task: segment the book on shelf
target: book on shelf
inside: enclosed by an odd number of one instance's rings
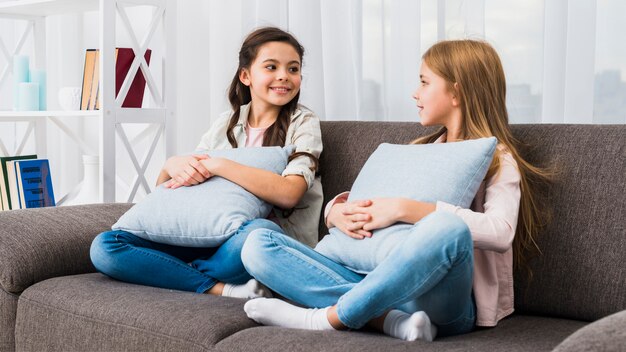
[[[100,73],[99,70],[99,49],[86,49],[81,100],[81,110],[99,110],[101,98],[99,88]],[[115,97],[119,94],[123,83],[131,67],[135,57],[134,52],[131,48],[116,48],[115,53],[115,84],[116,90]],[[146,82],[146,80],[140,68],[136,74],[131,83],[130,87],[121,107],[140,108],[142,105]],[[144,57],[148,65],[150,63],[151,49],[147,49]]]
[[[24,160],[17,160],[12,162],[14,165],[17,183],[19,204],[19,209],[46,207],[51,206],[55,206],[55,201],[48,159],[28,159]]]
[[[89,105],[87,110],[98,110],[96,102],[97,102],[99,94],[99,79],[100,75],[99,64],[99,51],[95,49],[94,67],[95,67],[91,84],[90,92],[92,92],[88,103]]]
[[[18,209],[18,207],[14,207],[13,199],[15,199],[11,194],[11,187],[16,183],[15,178],[15,173],[12,162],[16,160],[36,159],[38,155],[25,155],[21,156],[12,156],[0,157],[0,171],[2,178],[0,181],[0,191],[2,203],[2,208],[5,210]],[[14,189],[14,196],[17,196],[17,189]],[[10,177],[12,174],[12,182]]]
[[[81,99],[80,110],[89,110],[89,104],[90,96],[94,80],[94,75],[96,70],[98,70],[95,64],[95,57],[96,53],[95,49],[87,49],[85,55],[85,60],[83,77],[83,81],[81,93]]]

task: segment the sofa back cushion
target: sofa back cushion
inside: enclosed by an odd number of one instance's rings
[[[524,157],[531,162],[538,164],[554,163],[559,174],[554,185],[545,191],[552,213],[552,221],[539,235],[537,242],[543,254],[529,261],[533,276],[531,281],[523,271],[518,271],[515,282],[517,311],[592,321],[619,311],[626,309],[626,189],[626,125],[517,125],[513,127],[514,136],[529,146],[523,152]]]
[[[519,150],[528,161],[541,165],[555,164],[560,173],[555,184],[544,191],[553,214],[553,220],[539,235],[537,241],[543,254],[530,259],[529,264],[533,274],[532,280],[521,270],[515,271],[515,306],[518,313],[545,315],[591,321],[626,308],[626,267],[623,261],[626,256],[626,150],[626,125],[538,125],[512,125],[514,136],[528,146]],[[350,189],[363,164],[380,143],[406,143],[433,130],[412,122],[334,122],[326,121],[321,124],[324,149],[320,159],[320,171],[322,176],[325,203],[339,193]],[[320,238],[328,232],[321,220],[320,225]]]

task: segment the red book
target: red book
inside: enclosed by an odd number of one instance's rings
[[[83,80],[83,86],[81,110],[100,110],[99,76],[98,62],[99,60],[99,49],[88,49],[85,61],[85,70]],[[132,48],[116,48],[115,57],[116,64],[115,65],[116,77],[115,81],[116,87],[116,98],[135,58]],[[139,68],[132,82],[122,106],[126,108],[141,108],[146,84],[145,77]],[[144,57],[148,65],[150,63],[151,49],[147,49]],[[90,57],[90,53],[96,54]]]
[[[130,48],[116,48],[116,98],[117,96],[134,60],[135,56],[133,50]],[[141,108],[146,82],[140,67],[133,80],[127,95],[121,107]],[[144,57],[148,65],[150,62],[151,50],[147,49]],[[97,108],[99,110],[99,104]]]

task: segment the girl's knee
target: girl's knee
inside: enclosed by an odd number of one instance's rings
[[[110,243],[111,232],[104,232],[95,237],[91,244],[90,249],[90,258],[92,263],[98,271],[102,271],[101,269],[107,261],[105,258],[108,252],[107,248],[107,244]]]
[[[114,257],[115,249],[119,247],[122,242],[121,240],[124,236],[125,232],[121,231],[107,231],[109,232],[104,232],[95,237],[90,246],[90,258],[92,263],[97,270],[104,273],[107,273],[110,266],[115,263]]]
[[[426,241],[430,243],[430,246],[448,246],[453,245],[462,248],[473,248],[471,233],[466,223],[458,216],[452,213],[443,211],[436,211],[424,218],[415,225],[414,231],[417,231],[416,237],[421,237],[418,242]]]
[[[427,222],[431,225],[441,229],[442,231],[456,235],[466,236],[470,234],[469,228],[465,222],[462,218],[452,213],[445,211],[436,211],[426,217],[421,221]]]
[[[91,244],[90,251],[92,254],[101,252],[106,250],[115,240],[115,231],[109,231],[101,233],[95,237]]]
[[[279,225],[272,221],[271,220],[258,218],[259,219],[254,219],[247,222],[242,225],[250,232],[259,229],[266,229],[276,231],[282,231]]]
[[[249,233],[242,247],[241,256],[242,261],[247,271],[251,273],[254,268],[258,267],[258,263],[264,263],[264,256],[269,244],[271,243],[272,231],[267,229],[262,228],[260,229],[256,229]]]

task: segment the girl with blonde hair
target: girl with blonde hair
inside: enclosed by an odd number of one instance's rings
[[[506,86],[504,72],[496,51],[488,43],[472,40],[455,40],[437,43],[424,54],[420,74],[420,84],[414,95],[423,126],[442,126],[433,134],[417,139],[412,143],[447,143],[493,136],[498,140],[497,150],[484,182],[484,202],[475,200],[472,209],[464,209],[441,201],[430,203],[403,198],[377,198],[347,202],[348,192],[344,192],[328,203],[325,214],[327,227],[336,227],[347,236],[359,239],[373,236],[371,231],[399,223],[415,224],[408,235],[400,238],[386,257],[367,276],[357,273],[275,231],[257,230],[248,237],[242,252],[243,263],[254,277],[284,297],[307,308],[301,308],[277,299],[258,298],[247,302],[245,309],[249,317],[262,324],[314,330],[357,329],[367,324],[391,336],[406,340],[433,340],[436,335],[447,336],[470,332],[477,326],[493,326],[513,312],[513,264],[523,264],[524,253],[535,245],[533,240],[542,221],[535,187],[548,180],[547,172],[531,165],[520,156],[517,142],[511,134],[505,102]],[[277,267],[290,269],[278,273]]]

